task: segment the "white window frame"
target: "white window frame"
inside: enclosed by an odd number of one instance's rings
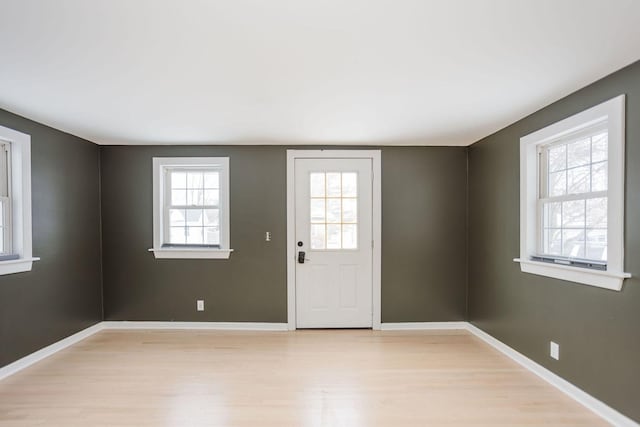
[[[10,189],[11,246],[12,252],[19,258],[8,260],[0,261],[0,275],[31,271],[33,262],[41,258],[33,257],[32,250],[32,219],[31,196],[31,136],[0,125],[0,140],[10,145],[10,159],[8,167],[10,175],[9,179]]]
[[[184,259],[228,259],[233,250],[230,247],[229,196],[229,157],[153,157],[153,248],[148,250],[154,253],[155,258]],[[219,203],[220,215],[220,248],[204,247],[200,245],[173,247],[163,246],[166,227],[165,219],[166,170],[175,168],[193,168],[212,169],[219,172],[220,199]]]
[[[620,291],[625,278],[632,276],[624,271],[624,172],[625,158],[624,154],[625,132],[625,95],[621,95],[523,137],[520,140],[520,257],[513,260],[520,263],[521,270],[525,272]],[[608,205],[607,249],[608,255],[606,271],[532,260],[532,256],[540,255],[538,246],[541,223],[540,213],[538,206],[541,172],[538,153],[541,146],[593,126],[600,122],[605,122],[608,133]]]

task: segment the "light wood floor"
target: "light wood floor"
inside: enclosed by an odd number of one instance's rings
[[[350,426],[539,426],[594,426],[607,424],[566,396],[466,332],[384,332],[364,330],[335,330],[331,331],[263,332],[199,331],[103,331],[0,382],[0,426],[257,426]]]

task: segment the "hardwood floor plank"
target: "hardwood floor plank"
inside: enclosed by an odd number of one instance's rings
[[[306,330],[291,332],[114,330],[101,332],[0,382],[0,426],[306,426],[528,426],[603,426],[605,422],[571,399],[465,331],[430,331]]]

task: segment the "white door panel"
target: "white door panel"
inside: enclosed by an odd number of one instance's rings
[[[372,159],[341,159],[295,159],[295,209],[296,253],[305,252],[305,261],[296,263],[296,326],[300,328],[345,327],[372,327]]]

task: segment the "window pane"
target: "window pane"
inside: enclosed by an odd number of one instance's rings
[[[172,190],[171,193],[171,205],[176,206],[182,206],[186,205],[186,190]]]
[[[311,226],[311,249],[325,249],[326,245],[325,244],[325,225],[323,224],[319,225],[313,224]]]
[[[357,222],[357,199],[342,199],[342,206],[343,210],[342,215],[342,223],[353,223]]]
[[[203,172],[188,172],[187,175],[187,188],[194,189],[199,189],[203,188],[204,184],[203,179]]]
[[[186,211],[186,222],[188,226],[203,226],[203,211],[200,209],[189,209],[187,210]]]
[[[605,132],[600,134],[596,135],[592,138],[592,162],[597,162],[609,159],[608,158],[608,136],[607,132]]]
[[[585,225],[585,200],[577,200],[575,201],[571,201],[563,202],[562,207],[563,227],[578,228],[583,228]]]
[[[548,228],[560,228],[562,223],[562,213],[561,209],[562,205],[561,202],[554,202],[545,204],[544,209],[544,222],[543,227]]]
[[[186,188],[186,173],[184,172],[171,172],[171,185],[172,189],[182,189]]]
[[[325,223],[325,199],[321,199],[311,199],[311,205],[310,209],[311,223]]]
[[[213,189],[218,189],[219,187],[219,172],[205,172],[204,175],[204,188]]]
[[[590,153],[591,143],[590,138],[586,138],[569,144],[567,144],[567,167],[570,168],[583,165],[589,164],[591,160]]]
[[[566,190],[566,171],[559,172],[549,173],[549,182],[548,184],[549,196],[553,197],[554,196],[560,196],[565,194]]]
[[[183,244],[186,243],[185,236],[185,228],[183,227],[170,227],[170,238],[169,243],[179,244]]]
[[[576,258],[585,258],[585,235],[584,230],[563,230],[563,251],[562,255],[564,256]]]
[[[567,170],[567,175],[568,185],[567,194],[576,194],[580,193],[589,192],[590,166],[586,165],[588,166],[579,167],[572,169]]]
[[[204,242],[205,244],[214,245],[219,245],[220,243],[220,235],[219,228],[217,227],[208,227],[204,229]]]
[[[327,187],[327,197],[341,197],[341,173],[326,173]]]
[[[562,230],[558,229],[544,229],[544,250],[545,254],[554,255],[562,255]]]
[[[341,199],[327,199],[327,223],[341,223]]]
[[[607,230],[588,230],[587,233],[586,254],[586,258],[591,259],[605,261],[607,260]]]
[[[357,180],[358,174],[351,172],[342,173],[342,197],[357,197]]]
[[[558,145],[560,146],[551,147],[548,151],[548,171],[552,172],[566,169],[566,145]]]
[[[200,189],[191,189],[187,190],[187,205],[192,206],[202,206],[204,201],[204,190]]]
[[[322,172],[314,172],[310,174],[310,197],[325,197],[325,174]]]
[[[327,227],[327,249],[341,249],[341,224],[329,224],[325,227]]]
[[[204,243],[203,236],[203,230],[205,230],[201,227],[187,227],[187,236],[186,240],[188,244],[202,244]]]
[[[592,191],[606,191],[608,188],[608,162],[603,162],[601,163],[597,163],[592,165]]]
[[[357,249],[357,224],[346,224],[342,226],[342,249]]]
[[[219,210],[217,209],[206,209],[208,210],[204,210],[204,226],[211,227],[218,227],[219,225]]]
[[[0,227],[0,253],[4,253],[5,252],[4,243],[4,228]]]
[[[5,226],[4,221],[4,212],[5,208],[4,207],[4,200],[0,200],[0,226]]]
[[[218,206],[219,204],[219,190],[215,189],[208,189],[204,190],[204,205],[209,206]]]
[[[586,201],[586,228],[607,228],[607,198],[597,198],[595,199],[590,199]]]
[[[186,215],[185,210],[181,209],[170,209],[169,212],[170,222],[170,226],[175,227],[179,226],[184,227],[185,223],[185,219]]]

